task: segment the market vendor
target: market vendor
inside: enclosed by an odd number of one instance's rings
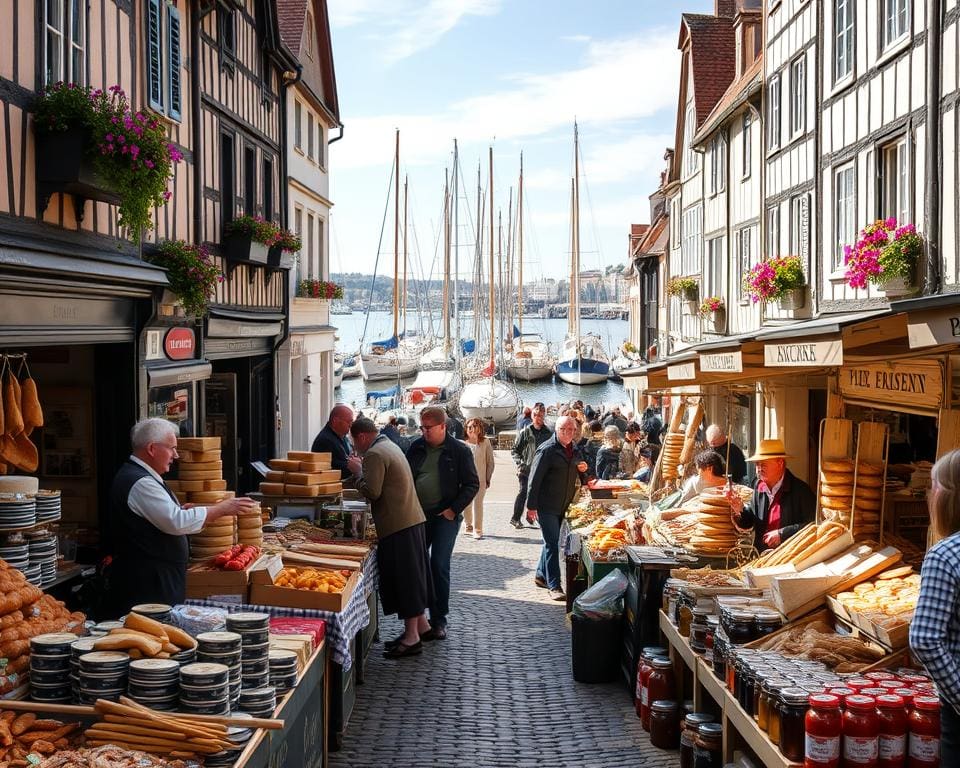
[[[707,444],[723,458],[733,482],[738,484],[743,483],[747,473],[746,460],[740,447],[731,441],[720,426],[715,423],[707,427],[705,435]]]
[[[720,487],[727,483],[724,462],[720,454],[713,450],[705,450],[698,454],[694,460],[696,475],[692,477],[684,484],[680,504],[700,494],[704,489]]]
[[[348,464],[348,459],[354,451],[347,436],[354,418],[353,410],[347,405],[341,403],[335,405],[331,410],[326,424],[316,436],[310,450],[318,453],[327,452],[331,454],[331,469],[340,470],[344,487],[352,487],[356,480]]]
[[[749,504],[745,505],[739,495],[732,489],[728,494],[735,524],[742,529],[754,529],[755,545],[758,551],[774,548],[815,519],[816,509],[815,495],[807,484],[792,474],[786,467],[786,459],[790,458],[785,451],[783,441],[778,439],[763,439],[755,454],[745,460],[755,464],[757,476],[752,497]]]
[[[256,502],[248,498],[230,498],[210,506],[181,505],[162,478],[177,457],[177,426],[163,418],[148,418],[138,422],[131,430],[132,454],[116,473],[109,495],[109,513],[112,560],[108,577],[112,608],[121,615],[138,603],[160,603],[172,605],[184,602],[186,595],[186,573],[189,556],[188,534],[197,533],[207,524],[222,517],[256,513]]]

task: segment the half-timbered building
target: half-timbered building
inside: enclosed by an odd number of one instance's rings
[[[277,0],[282,43],[299,59],[300,70],[286,105],[287,127],[285,139],[286,162],[287,214],[292,230],[301,238],[301,249],[289,274],[291,296],[289,337],[279,349],[278,365],[279,401],[282,417],[279,435],[279,450],[307,450],[325,422],[334,399],[334,363],[335,329],[330,323],[330,301],[326,298],[313,298],[310,282],[329,280],[329,243],[331,202],[329,192],[329,159],[328,142],[337,140],[340,136],[331,137],[340,127],[338,101],[326,0]]]

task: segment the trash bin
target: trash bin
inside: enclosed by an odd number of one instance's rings
[[[587,683],[603,683],[616,681],[620,672],[620,644],[622,636],[622,617],[599,619],[591,619],[571,614],[572,630],[572,660],[573,676],[576,681]]]

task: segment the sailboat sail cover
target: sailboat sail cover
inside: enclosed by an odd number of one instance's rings
[[[372,391],[366,393],[367,400],[394,397],[400,393],[400,385],[396,385],[388,390],[380,391]]]
[[[470,354],[474,352],[476,347],[476,342],[472,339],[467,340],[462,340],[461,343],[462,354]]]
[[[377,341],[371,342],[371,347],[379,347],[388,350],[397,348],[399,341],[397,336],[393,336],[386,340]]]

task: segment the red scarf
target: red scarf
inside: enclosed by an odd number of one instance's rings
[[[769,511],[767,524],[765,533],[780,529],[781,511],[781,499],[783,488],[783,483],[780,487],[772,499]],[[769,493],[769,488],[766,483],[761,481],[758,485],[758,491],[764,493]]]

